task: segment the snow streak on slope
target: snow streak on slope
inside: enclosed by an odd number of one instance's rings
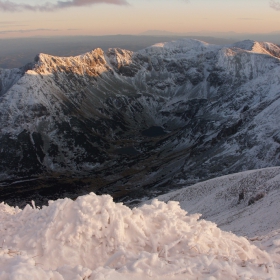
[[[24,72],[22,69],[18,69],[16,68],[14,69],[0,69],[0,98],[5,93],[15,84],[16,84],[19,79],[23,76]]]
[[[112,280],[119,279],[165,279],[257,279],[276,279],[280,278],[279,256],[274,252],[268,253],[251,244],[243,237],[239,237],[231,233],[221,231],[214,223],[199,219],[199,214],[189,215],[179,207],[178,202],[170,202],[166,203],[155,200],[150,204],[132,210],[121,204],[115,204],[110,196],[97,196],[92,193],[74,201],[67,199],[55,201],[39,210],[27,205],[22,211],[2,203],[0,207],[0,234],[1,238],[0,259],[0,280],[17,279],[38,279],[42,280],[49,279],[55,280],[70,279]],[[275,244],[279,243],[276,239]]]

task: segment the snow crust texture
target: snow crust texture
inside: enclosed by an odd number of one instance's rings
[[[236,234],[246,236],[253,238],[256,236],[266,235],[275,230],[280,229],[280,222],[279,218],[280,208],[280,167],[274,167],[265,169],[253,170],[229,175],[216,178],[206,181],[160,196],[159,199],[163,201],[174,200],[180,202],[181,207],[190,213],[201,213],[203,218],[215,222],[218,226],[224,230],[233,232]]]
[[[92,193],[74,201],[67,199],[52,201],[41,209],[28,205],[22,210],[14,208],[2,203],[0,207],[0,234],[1,238],[0,259],[0,280],[21,279],[50,279],[54,280],[71,279],[140,279],[276,279],[280,278],[279,257],[276,252],[268,253],[252,244],[246,239],[221,230],[214,223],[199,219],[199,214],[188,215],[182,210],[177,202],[164,203],[154,199],[151,204],[131,209],[121,204],[116,204],[109,195],[97,196]]]

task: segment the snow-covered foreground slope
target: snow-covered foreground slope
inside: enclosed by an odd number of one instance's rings
[[[224,230],[231,231],[239,235],[245,235],[251,237],[258,235],[264,235],[274,230],[280,229],[280,221],[279,217],[280,211],[280,167],[269,168],[249,171],[234,174],[213,179],[176,191],[167,194],[159,197],[160,200],[167,201],[172,200],[180,202],[180,206],[189,213],[201,213],[203,218],[215,222],[218,226]]]
[[[156,200],[140,207],[131,209],[121,204],[114,203],[109,195],[97,196],[92,193],[73,201],[67,198],[51,202],[41,209],[28,205],[22,210],[0,203],[0,279],[103,279],[112,280],[121,279],[125,280],[134,279],[210,279],[280,279],[280,228],[277,198],[279,199],[280,167],[231,175],[205,182],[165,196],[164,200],[173,199],[181,200],[181,209],[178,202],[170,201],[166,203]],[[202,212],[207,219],[223,222],[222,227],[246,235],[262,235],[249,241],[244,237],[220,230],[214,223],[201,219],[199,214],[188,214],[183,208],[190,209],[190,212]],[[260,191],[267,194],[252,205],[247,206],[250,197]],[[241,188],[244,192],[244,198],[238,205],[238,194]]]

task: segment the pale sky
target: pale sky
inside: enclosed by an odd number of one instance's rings
[[[88,35],[133,34],[138,34],[148,30],[163,30],[173,32],[224,32],[233,31],[239,33],[267,33],[280,31],[280,1],[272,0],[65,0],[61,1],[51,0],[47,1],[43,0],[0,0],[0,38],[18,37],[39,36]]]

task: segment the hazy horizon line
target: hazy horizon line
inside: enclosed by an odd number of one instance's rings
[[[280,34],[280,30],[278,30],[267,32],[247,32],[225,31],[196,31],[178,32],[163,30],[152,29],[148,30],[138,33],[117,33],[95,34],[67,35],[68,34],[62,35],[61,34],[55,35],[56,34],[50,35],[46,35],[20,36],[14,37],[0,38],[1,39],[9,39],[32,38],[42,38],[63,37],[95,37],[118,36],[182,36],[187,35],[185,36],[191,35],[208,36],[212,34],[231,35],[231,34],[240,35],[275,35]],[[16,33],[17,32],[25,34],[29,32],[40,31],[50,31],[50,29],[46,29],[42,28],[43,29],[30,29],[24,30],[26,29],[14,30],[0,30],[0,34]],[[62,31],[64,30],[55,29],[55,31]],[[68,29],[64,31],[69,31]]]

